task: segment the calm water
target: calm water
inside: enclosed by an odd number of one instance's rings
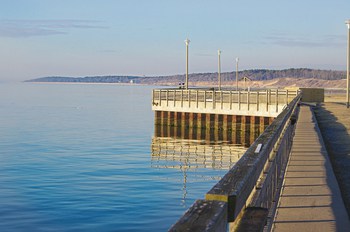
[[[177,138],[163,138],[154,136],[153,114],[151,110],[151,87],[137,86],[42,84],[19,83],[21,84],[0,84],[0,231],[166,231],[196,199],[203,198],[205,194],[236,161],[243,152],[242,148],[209,144],[202,141],[184,140]]]

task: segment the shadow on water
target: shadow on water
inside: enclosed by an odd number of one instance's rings
[[[263,126],[246,124],[237,124],[235,128],[230,130],[220,130],[213,128],[204,129],[185,127],[178,127],[163,125],[155,125],[154,135],[151,146],[151,164],[153,168],[177,169],[181,170],[183,177],[183,188],[182,186],[183,196],[182,201],[185,202],[187,193],[187,183],[190,175],[193,175],[193,172],[200,169],[205,169],[207,174],[218,181],[225,172],[218,178],[218,174],[211,171],[228,170],[238,161],[248,148],[263,131],[267,126]]]

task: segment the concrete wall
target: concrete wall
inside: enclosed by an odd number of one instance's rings
[[[324,89],[322,88],[306,88],[294,87],[292,88],[285,88],[288,90],[298,90],[298,89],[302,91],[302,102],[324,102]]]
[[[207,103],[200,102],[197,104],[181,103],[180,101],[172,102],[174,104],[166,104],[166,101],[162,100],[160,104],[159,105],[159,101],[151,107],[153,111],[167,111],[195,113],[221,114],[232,115],[256,116],[271,117],[277,117],[280,112],[286,107],[286,103],[281,103],[277,105],[273,104],[269,105],[265,103],[254,104],[240,103],[221,103],[205,102]]]
[[[187,139],[203,140],[211,144],[215,141],[227,141],[233,144],[242,144],[248,146],[253,143],[258,136],[265,130],[267,126],[271,124],[274,118],[259,117],[253,116],[216,115],[212,114],[168,112],[164,111],[156,111],[155,116],[155,129],[154,133],[155,137],[169,137]]]

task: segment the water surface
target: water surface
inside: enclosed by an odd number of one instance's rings
[[[72,84],[42,84],[21,83],[17,84],[0,84],[0,231],[166,231],[196,199],[203,198],[206,193],[234,163],[237,155],[241,155],[243,150],[223,146],[177,138],[160,138],[154,134],[153,113],[151,109],[151,87],[134,86]],[[165,151],[163,144],[168,144]],[[173,147],[169,152],[169,144]]]

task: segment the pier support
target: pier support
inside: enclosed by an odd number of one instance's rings
[[[241,144],[245,145],[252,144],[259,135],[265,130],[267,126],[271,124],[274,119],[270,117],[256,116],[229,115],[221,114],[191,113],[184,112],[155,111],[155,136],[164,137],[174,137],[186,139],[193,139],[211,141],[228,141],[234,144]]]

